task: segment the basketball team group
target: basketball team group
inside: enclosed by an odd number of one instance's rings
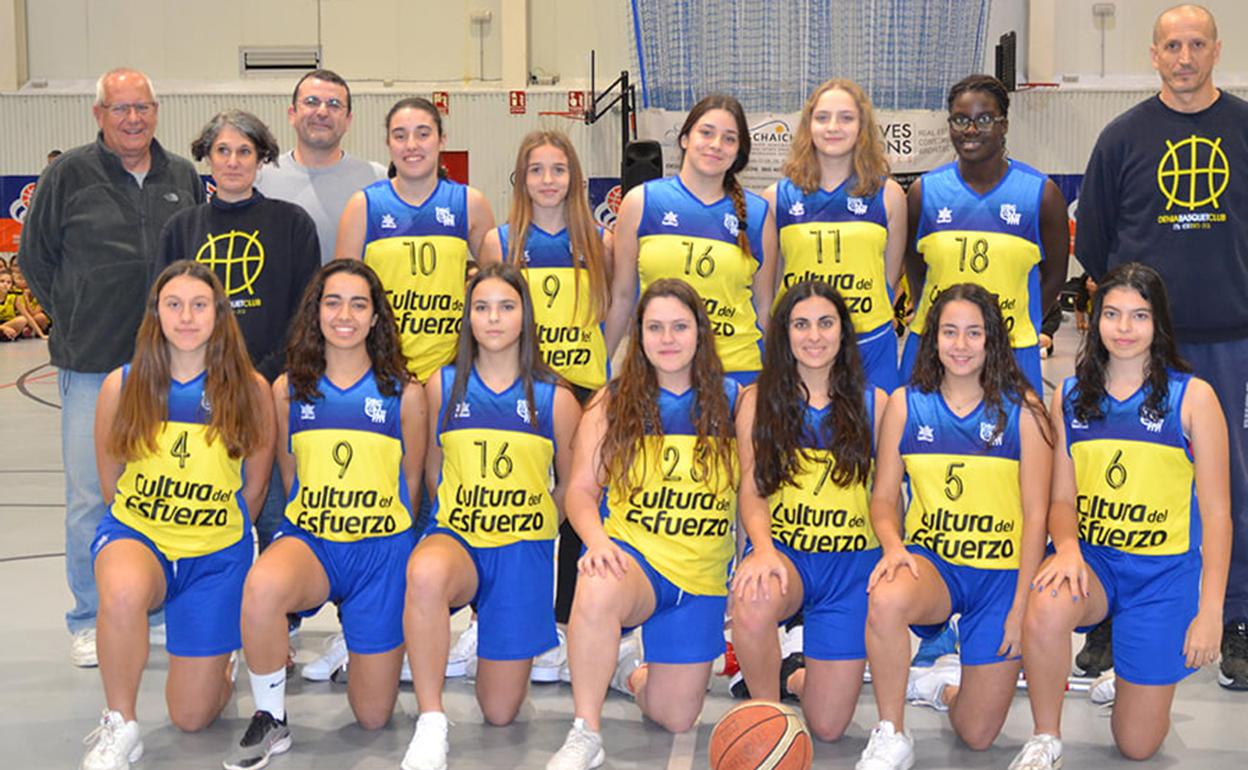
[[[972,74],[947,90],[949,138],[957,158],[903,188],[893,180],[868,95],[851,80],[827,80],[806,99],[781,179],[759,194],[742,188],[752,137],[741,103],[726,93],[701,98],[679,128],[680,173],[628,189],[611,230],[595,223],[577,150],[560,131],[531,132],[517,149],[510,212],[498,225],[482,192],[449,179],[438,158],[447,141],[439,111],[423,97],[398,100],[385,119],[390,168],[348,157],[339,146],[352,117],[349,85],[328,69],[301,78],[287,110],[299,144],[284,155],[261,120],[237,109],[215,115],[190,149],[214,177],[208,201],[193,166],[153,140],[159,106],[147,77],[129,68],[105,73],[97,87],[98,140],[60,156],[40,177],[17,261],[51,323],[49,346],[62,398],[75,662],[99,666],[107,707],[80,766],[86,770],[125,770],[144,753],[136,708],[153,622],[166,626],[168,717],[182,731],[206,728],[230,701],[241,662],[256,706],[248,727],[222,754],[227,770],[259,768],[297,745],[299,715],[285,708],[292,628],[327,604],[337,605],[349,704],[361,728],[387,729],[402,681],[412,681],[419,710],[403,770],[446,769],[452,727],[442,707],[455,612],[467,607],[477,702],[487,724],[511,724],[535,681],[570,681],[574,720],[547,770],[587,770],[605,763],[604,700],[615,689],[669,732],[694,729],[727,634],[743,680],[734,691],[761,701],[797,700],[812,736],[836,742],[854,718],[866,676],[878,712],[858,770],[905,770],[917,762],[906,704],[946,711],[956,736],[973,750],[988,749],[1001,731],[1023,670],[1035,728],[1010,770],[1062,767],[1061,719],[1074,633],[1112,628],[1112,737],[1124,757],[1148,759],[1167,737],[1176,685],[1202,666],[1218,664],[1223,686],[1248,690],[1248,635],[1239,543],[1244,431],[1222,411],[1242,402],[1248,346],[1248,198],[1235,173],[1248,171],[1248,104],[1211,83],[1220,47],[1212,14],[1182,5],[1158,17],[1151,50],[1161,92],[1110,123],[1095,147],[1081,191],[1076,254],[1093,280],[1074,375],[1044,391],[1042,321],[1067,279],[1068,205],[1052,179],[1006,153],[1010,95],[997,78]],[[1232,177],[1206,227],[1159,226],[1158,163],[1166,144],[1219,135]],[[938,655],[912,669],[912,632]]]

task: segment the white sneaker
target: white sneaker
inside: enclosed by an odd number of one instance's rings
[[[444,713],[438,712],[421,713],[418,718],[413,736],[410,742],[401,765],[402,770],[446,770],[449,747],[448,734],[449,721]]]
[[[943,699],[944,688],[951,685],[956,686],[960,684],[961,666],[959,657],[955,654],[941,656],[930,668],[911,668],[905,699],[912,704],[928,706],[939,711],[947,711],[949,706]]]
[[[138,762],[143,753],[143,745],[140,739],[139,727],[136,721],[125,721],[124,717],[118,712],[105,709],[101,718],[100,725],[87,735],[83,742],[90,746],[80,765],[80,770],[129,770],[131,763]]]
[[[635,694],[628,686],[628,681],[632,673],[642,665],[642,655],[640,643],[635,632],[624,635],[621,639],[617,660],[617,666],[610,683],[611,688],[631,697]]]
[[[904,733],[897,733],[893,724],[888,721],[881,721],[872,731],[867,745],[855,766],[855,770],[909,770],[914,764],[915,759],[912,738]]]
[[[567,641],[565,632],[557,627],[558,644],[540,655],[533,659],[530,678],[532,682],[545,683],[551,683],[560,681],[560,671],[567,663]]]
[[[335,672],[346,665],[349,655],[345,639],[345,637],[341,632],[330,637],[321,656],[302,667],[301,675],[305,680],[318,682],[329,681]]]
[[[798,625],[789,630],[785,630],[781,626],[780,639],[781,661],[793,654],[804,652],[804,625]]]
[[[585,727],[583,718],[576,718],[563,744],[547,763],[546,770],[589,770],[600,767],[606,761],[601,734],[589,730]]]
[[[73,634],[71,641],[70,659],[72,664],[78,667],[88,668],[98,666],[98,659],[96,647],[96,628],[90,627],[79,631]]]
[[[167,630],[165,622],[149,627],[149,644],[155,646],[166,646],[167,640]]]
[[[1057,770],[1062,767],[1062,743],[1057,737],[1047,734],[1032,735],[1008,767],[1008,770]]]
[[[447,678],[463,677],[468,675],[469,664],[472,663],[475,674],[475,661],[477,654],[478,626],[477,621],[474,617],[449,650],[445,674]]]
[[[409,659],[405,651],[402,660],[402,665],[400,673],[400,683],[404,684],[413,683],[413,677]]]
[[[1090,686],[1088,693],[1089,700],[1093,703],[1099,705],[1109,705],[1114,703],[1116,696],[1116,676],[1112,669],[1103,673],[1094,680]]]

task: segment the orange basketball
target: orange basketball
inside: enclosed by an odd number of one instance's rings
[[[711,770],[811,770],[813,755],[812,740],[799,713],[785,705],[763,701],[751,701],[732,708],[719,720],[711,735],[709,753]]]

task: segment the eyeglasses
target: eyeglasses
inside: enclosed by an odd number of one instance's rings
[[[131,103],[102,104],[102,106],[108,110],[113,117],[124,118],[132,111],[140,116],[145,116],[153,112],[157,106],[157,102],[137,102]]]
[[[330,113],[337,113],[346,109],[346,105],[337,98],[330,98],[327,100],[323,100],[316,96],[310,95],[300,100],[300,104],[311,111],[317,111],[323,104]]]
[[[992,125],[1006,121],[1006,117],[994,115],[987,113],[982,113],[972,118],[962,114],[958,114],[952,115],[947,118],[947,122],[954,128],[960,131],[965,131],[973,124],[981,131],[987,131]]]

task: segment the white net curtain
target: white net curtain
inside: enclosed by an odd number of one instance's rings
[[[634,25],[632,41],[633,71],[639,82],[639,106],[685,111],[707,92],[720,91],[734,94],[748,111],[795,112],[815,85],[830,77],[847,77],[864,86],[879,109],[942,109],[947,88],[965,75],[982,70],[990,0],[826,0],[822,3],[787,0],[629,0]]]

